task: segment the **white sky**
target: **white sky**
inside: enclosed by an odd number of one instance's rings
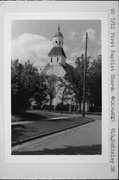
[[[29,60],[36,65],[40,65],[45,64],[48,62],[48,57],[47,55],[53,46],[52,42],[52,38],[55,34],[57,31],[57,26],[59,22],[61,25],[61,31],[64,37],[64,48],[68,61],[69,62],[73,60],[77,57],[84,53],[85,43],[85,33],[88,32],[88,54],[92,56],[95,56],[101,54],[101,22],[98,20],[45,20],[18,20],[13,22],[11,29],[12,49],[12,59],[18,59],[22,62]]]

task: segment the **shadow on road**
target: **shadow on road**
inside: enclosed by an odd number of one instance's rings
[[[81,146],[77,147],[73,146],[69,146],[62,149],[45,149],[41,151],[40,150],[38,151],[14,151],[13,150],[12,155],[101,155],[102,149],[101,151],[101,146],[99,143],[98,145],[86,146]]]

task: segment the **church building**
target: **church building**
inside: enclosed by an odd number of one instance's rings
[[[52,75],[56,75],[54,76],[63,78],[65,76],[66,72],[62,65],[64,65],[65,66],[67,58],[65,52],[63,48],[64,42],[64,38],[62,33],[61,32],[60,28],[60,24],[58,24],[58,28],[56,33],[53,37],[53,46],[49,53],[48,54],[48,63],[44,68],[42,72],[43,74]],[[56,89],[57,95],[56,93],[55,97],[52,102],[52,106],[53,106],[55,110],[55,107],[60,103],[61,103],[62,96],[64,88],[59,88],[59,82],[57,81],[56,85]],[[75,100],[73,94],[71,95],[69,95],[69,99],[67,103],[68,103],[71,111],[71,105],[75,105]],[[89,108],[88,107],[87,101],[86,104],[86,112]]]
[[[52,75],[52,74],[57,76],[58,77],[63,77],[65,75],[65,71],[63,67],[62,68],[62,64],[65,65],[66,61],[66,56],[65,52],[63,48],[64,40],[64,38],[60,30],[60,24],[58,24],[58,29],[56,33],[53,37],[53,46],[49,53],[48,54],[48,63],[45,67],[42,72],[48,75]]]

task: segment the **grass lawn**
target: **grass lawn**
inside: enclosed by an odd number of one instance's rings
[[[50,111],[52,112],[48,111],[43,110],[45,111],[35,110],[28,110],[24,113],[15,115],[12,115],[12,122],[23,121],[37,121],[46,119],[55,117],[59,117],[57,116],[61,117],[61,113]]]
[[[60,119],[49,119],[47,118],[57,117],[61,117],[61,115],[60,114],[45,112],[44,114],[44,111],[28,111],[23,117],[23,115],[21,116],[19,115],[19,119],[17,115],[16,118],[18,122],[18,118],[20,122],[21,121],[29,121],[29,123],[18,124],[12,125],[12,145],[14,145],[19,142],[28,138],[31,138],[35,136],[42,136],[53,132],[60,131],[64,129],[66,129],[70,128],[74,126],[81,125],[92,121],[94,119],[89,118],[73,117],[74,118]],[[15,121],[15,117],[14,115],[14,119]]]

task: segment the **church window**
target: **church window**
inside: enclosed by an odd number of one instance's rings
[[[57,63],[59,61],[59,57],[57,57]]]
[[[51,64],[52,62],[52,56],[51,58]]]

